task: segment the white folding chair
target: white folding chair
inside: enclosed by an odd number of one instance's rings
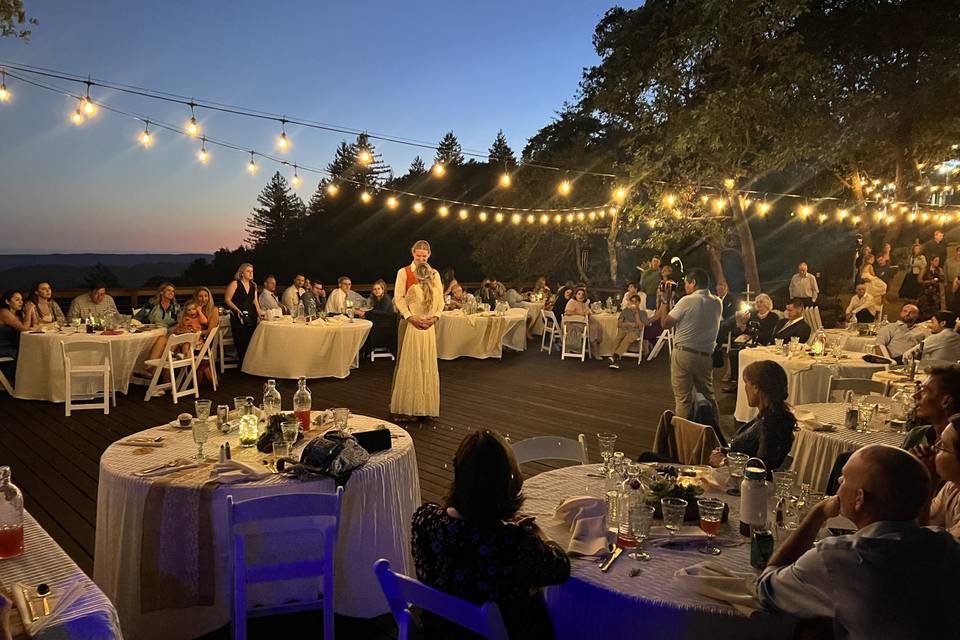
[[[416,580],[392,571],[388,559],[379,559],[373,567],[398,626],[398,640],[408,640],[411,636],[411,628],[416,626],[409,607],[414,606],[444,618],[490,640],[508,640],[507,632],[497,605],[493,602],[477,605],[428,586]]]
[[[577,462],[581,464],[587,464],[587,454],[585,438],[584,434],[579,434],[577,441],[569,438],[550,436],[540,436],[528,438],[516,443],[510,443],[516,460],[518,464],[541,460],[568,460]]]
[[[218,349],[218,357],[221,375],[228,369],[237,368],[240,364],[233,337],[230,321],[230,311],[224,311],[219,317],[220,338],[217,345]]]
[[[588,329],[587,318],[583,316],[577,316],[571,317],[576,319],[569,319],[565,314],[562,325],[561,359],[568,357],[579,358],[583,363],[590,354],[590,347],[588,339]],[[578,351],[568,350],[568,336],[575,334],[578,329],[580,333],[579,339],[580,347]],[[574,338],[571,343],[578,341]]]
[[[887,393],[888,383],[862,378],[847,378],[831,376],[829,380],[827,397],[824,402],[831,402],[834,391],[842,391],[851,390],[858,394],[863,395],[875,394],[885,396]]]
[[[63,356],[65,380],[65,415],[69,417],[73,410],[94,409],[102,409],[105,415],[109,415],[111,397],[115,407],[116,403],[115,388],[112,373],[112,356],[109,343],[90,340],[60,341]],[[102,400],[98,402],[73,402],[73,386],[74,378],[90,378],[95,376],[102,378]],[[80,364],[85,361],[92,364]]]
[[[8,378],[0,370],[0,385],[9,395],[13,396],[13,389],[11,384]],[[15,360],[11,357],[7,356],[2,356],[0,359],[0,363],[12,362]]]
[[[636,339],[624,353],[623,352],[622,358],[632,358],[637,360],[637,364],[639,365],[644,361],[643,350],[644,341],[641,333]],[[632,350],[634,346],[638,347],[636,351]]]
[[[227,496],[228,531],[232,541],[231,556],[233,583],[231,599],[231,624],[234,640],[241,640],[247,638],[247,617],[254,616],[272,615],[323,608],[323,639],[334,640],[334,552],[339,526],[343,491],[343,487],[338,487],[335,493],[288,493],[234,502],[232,494]],[[245,530],[249,530],[251,523],[257,523],[257,532],[288,529],[292,520],[297,520],[297,531],[306,529],[323,537],[323,553],[321,558],[247,565]],[[317,599],[247,609],[247,585],[299,579],[319,576],[322,582],[322,592]]]
[[[150,401],[160,390],[169,390],[174,404],[178,404],[178,398],[192,394],[199,399],[199,392],[196,374],[196,359],[193,353],[199,333],[187,333],[179,335],[170,335],[159,359],[145,360],[145,364],[154,367],[153,375],[145,395],[145,401]],[[169,381],[164,383],[159,382],[163,371],[169,372]],[[181,386],[185,381],[188,375],[191,383],[186,386]],[[184,369],[184,376],[178,377],[179,371]]]
[[[541,337],[541,344],[540,351],[547,351],[548,355],[552,354],[552,350],[556,342],[558,333],[560,332],[559,323],[553,311],[541,309],[541,316],[543,323],[543,333]]]
[[[386,358],[394,362],[395,357],[388,347],[374,347],[370,353],[370,361],[373,362],[377,359]]]
[[[219,339],[220,339],[220,327],[218,326],[210,330],[202,346],[195,357],[198,368],[203,362],[208,361],[211,380],[214,392],[218,385],[218,379],[216,371],[216,357]],[[185,376],[187,372],[185,368],[181,373],[181,377]]]
[[[664,345],[666,345],[668,350],[668,354],[672,354],[673,346],[673,331],[670,329],[664,329],[658,337],[656,342],[650,352],[647,358],[647,361],[651,361],[658,356]]]

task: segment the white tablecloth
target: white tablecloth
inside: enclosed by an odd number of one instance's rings
[[[115,390],[126,395],[134,368],[145,359],[157,338],[166,334],[166,330],[161,328],[139,333],[123,333],[119,335],[105,336],[101,334],[45,332],[41,333],[21,333],[14,396],[21,399],[65,402],[65,386],[64,363],[60,342],[90,340],[107,343],[110,349]],[[102,378],[86,376],[74,379],[75,395],[81,395],[102,390]],[[82,357],[78,364],[94,364]]]
[[[516,351],[524,351],[526,347],[526,326],[527,310],[520,308],[508,309],[503,317],[499,317],[491,314],[464,314],[462,310],[444,311],[436,326],[438,359],[450,360],[462,357],[471,357],[481,359],[502,357],[503,346]]]
[[[824,331],[829,338],[842,339],[844,349],[851,351],[865,353],[873,353],[873,347],[876,340],[876,336],[860,336],[855,332],[850,332],[845,329],[829,329]]]
[[[528,331],[533,335],[542,335],[544,326],[541,312],[544,307],[544,302],[535,302],[521,301],[519,304],[521,308],[526,309],[528,315],[527,322]]]
[[[293,323],[288,315],[278,320],[263,321],[258,324],[247,350],[241,371],[249,374],[269,378],[295,379],[304,376],[310,379],[329,377],[344,379],[349,376],[350,370],[356,366],[359,351],[372,327],[372,321],[356,318],[351,323],[343,316],[334,316],[326,320],[315,320],[309,324],[301,322]]]
[[[607,573],[600,572],[595,558],[571,558],[571,577],[564,584],[547,588],[546,598],[557,640],[581,640],[600,637],[619,638],[792,638],[793,622],[785,618],[763,613],[756,613],[749,619],[740,615],[729,605],[692,592],[673,576],[677,570],[709,559],[738,572],[750,572],[749,543],[734,547],[724,547],[721,555],[714,557],[704,556],[693,547],[686,550],[659,548],[647,549],[653,557],[648,563],[635,561],[622,554]],[[566,525],[553,517],[556,507],[566,497],[588,495],[603,496],[603,480],[586,476],[588,472],[596,473],[596,466],[578,465],[542,473],[526,481],[523,488],[526,498],[522,513],[536,516],[539,525],[549,537],[565,547],[571,537]],[[730,522],[738,523],[739,500],[725,494],[716,494],[732,508]],[[738,533],[725,524],[719,537],[740,538]],[[644,572],[637,577],[628,576],[633,568],[641,568]]]
[[[809,482],[815,491],[825,491],[837,454],[853,451],[869,444],[883,444],[898,446],[903,442],[905,436],[901,433],[887,432],[864,433],[844,428],[844,405],[840,403],[815,403],[796,406],[797,412],[811,412],[818,422],[836,425],[836,430],[831,432],[816,432],[802,426],[795,433],[795,439],[791,454],[793,458],[791,469],[797,473],[798,482]]]
[[[66,640],[77,640],[121,638],[117,614],[108,598],[80,569],[29,513],[24,513],[24,553],[17,557],[0,561],[0,582],[11,592],[18,582],[34,590],[40,583],[48,583],[54,596],[61,594],[76,584],[80,585],[81,595],[45,628],[45,632]],[[13,614],[14,622],[22,622],[15,607]],[[42,605],[36,602],[37,611],[42,612]]]
[[[166,426],[147,430],[140,435],[164,435],[166,445],[139,456],[135,447],[112,445],[101,458],[98,496],[94,580],[115,603],[124,632],[129,638],[171,640],[196,637],[228,624],[230,590],[229,545],[226,524],[226,496],[233,494],[239,500],[287,492],[331,492],[335,489],[332,479],[302,482],[273,474],[264,480],[216,487],[212,500],[212,524],[215,555],[215,603],[211,606],[163,609],[141,614],[140,555],[145,503],[151,484],[161,478],[137,478],[133,472],[180,457],[189,457],[197,451],[189,431]],[[402,428],[388,424],[394,436],[391,450],[372,455],[368,463],[354,472],[345,487],[338,541],[335,554],[335,608],[338,613],[355,617],[373,617],[389,611],[371,566],[379,558],[388,558],[396,571],[414,575],[409,543],[412,512],[421,504],[417,465],[412,439]],[[215,455],[221,443],[229,440],[237,460],[258,461],[265,456],[254,448],[240,449],[236,431],[227,438],[212,428],[204,453]],[[271,545],[287,545],[295,552],[320,548],[320,544],[300,544],[296,535],[269,541]],[[353,415],[348,426],[359,429],[372,428],[383,421]],[[170,581],[176,581],[179,575],[169,575]],[[312,430],[310,438],[320,433]]]
[[[602,312],[598,314],[592,314],[589,322],[598,323],[602,332],[598,355],[605,357],[611,356],[616,346],[616,338],[618,331],[618,327],[619,313]]]
[[[788,401],[794,405],[826,401],[830,376],[870,379],[876,371],[886,369],[885,365],[867,363],[862,359],[863,353],[844,352],[845,358],[838,362],[830,358],[824,358],[818,361],[805,356],[801,357],[786,358],[772,347],[758,347],[740,350],[739,362],[737,398],[734,416],[737,421],[746,422],[758,415],[756,409],[749,407],[742,382],[742,371],[751,363],[761,360],[772,360],[784,367],[788,378]]]

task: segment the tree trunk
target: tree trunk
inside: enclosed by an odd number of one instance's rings
[[[704,247],[707,254],[710,267],[714,280],[715,284],[727,284],[727,282],[720,257],[720,253],[718,248],[713,240],[708,240],[704,243]]]
[[[612,286],[616,287],[618,283],[618,237],[619,233],[621,212],[616,210],[611,216],[610,227],[607,236],[607,250],[609,262],[610,281]]]
[[[751,230],[738,198],[731,198],[731,205],[733,213],[734,228],[739,239],[745,277],[747,284],[752,291],[761,292],[756,256],[756,249]]]
[[[581,282],[588,282],[589,280],[585,268],[588,260],[583,258],[584,251],[581,238],[579,237],[575,237],[575,253],[576,251],[575,260],[577,269]]]

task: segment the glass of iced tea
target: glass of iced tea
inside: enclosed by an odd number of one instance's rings
[[[707,539],[704,544],[705,545],[698,550],[702,553],[710,555],[719,555],[721,552],[720,548],[716,545],[714,539],[721,526],[723,512],[725,504],[720,500],[708,498],[704,498],[697,501],[699,512],[699,517],[700,527],[707,535]]]

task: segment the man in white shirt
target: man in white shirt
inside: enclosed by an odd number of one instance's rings
[[[658,313],[662,318],[663,329],[674,329],[674,346],[671,356],[671,379],[675,400],[675,415],[688,419],[692,416],[694,391],[701,393],[712,406],[716,417],[720,415],[715,396],[712,377],[713,366],[712,357],[721,319],[722,307],[720,300],[709,291],[706,272],[696,267],[686,274],[684,284],[686,295],[670,310],[666,302],[661,302],[661,308]]]
[[[859,280],[855,288],[855,295],[852,296],[845,312],[847,323],[854,319],[858,322],[863,323],[869,323],[875,321],[874,307],[875,301],[872,295],[866,292],[866,284]]]
[[[806,262],[801,262],[798,266],[798,272],[792,276],[789,286],[790,298],[800,298],[806,306],[811,306],[816,302],[819,292],[816,277],[808,272],[808,266]]]
[[[283,313],[283,308],[276,294],[276,279],[273,275],[269,275],[264,281],[262,291],[260,292],[259,299],[260,308],[265,312],[276,311]]]
[[[73,320],[77,318],[84,319],[91,316],[105,316],[109,314],[117,314],[118,312],[114,299],[108,294],[105,283],[99,281],[92,284],[88,292],[73,299],[69,308],[67,315],[68,320]]]
[[[960,568],[960,546],[944,529],[920,527],[917,520],[926,505],[932,481],[924,465],[903,449],[875,444],[858,449],[844,466],[837,494],[812,507],[801,523],[773,554],[757,585],[759,599],[766,609],[804,619],[821,620],[833,625],[833,637],[854,639],[895,638],[945,638],[957,636],[956,616],[950,615],[956,600],[955,581]],[[858,528],[855,534],[828,537],[815,544],[816,537],[828,519],[842,514]]]
[[[338,288],[332,292],[327,299],[326,306],[327,313],[346,313],[348,308],[353,308],[356,316],[363,318],[365,313],[358,307],[362,306],[363,300],[359,295],[352,291],[352,280],[346,276],[341,276],[338,280]]]
[[[906,304],[901,310],[898,321],[884,326],[877,332],[876,341],[878,355],[884,355],[879,347],[885,347],[891,357],[900,362],[904,353],[918,343],[921,338],[913,330],[919,317],[919,308],[912,304]]]
[[[306,291],[304,287],[306,278],[304,274],[297,274],[293,280],[293,284],[284,291],[282,295],[281,300],[283,307],[292,312],[300,302],[301,298]]]
[[[922,356],[924,360],[929,359],[956,362],[960,359],[960,337],[955,330],[957,316],[949,311],[939,311],[931,317],[928,323],[930,335],[922,340],[923,350]],[[904,352],[903,356],[904,360],[911,360],[919,353],[920,344]]]

